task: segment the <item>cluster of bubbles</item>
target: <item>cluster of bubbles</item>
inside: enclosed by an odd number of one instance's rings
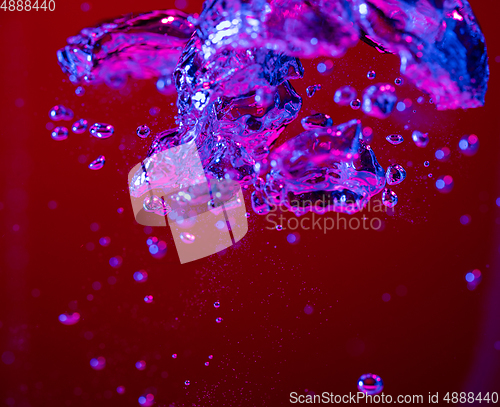
[[[159,259],[163,258],[166,254],[167,250],[167,244],[164,240],[160,240],[156,237],[149,237],[146,241],[148,248],[149,252],[154,258]]]

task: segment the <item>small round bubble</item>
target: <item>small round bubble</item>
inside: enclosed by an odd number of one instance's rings
[[[138,136],[138,137],[143,138],[143,139],[148,137],[150,135],[151,131],[149,127],[145,125],[142,125],[137,128],[136,132]]]
[[[58,141],[66,140],[68,136],[68,129],[65,127],[57,127],[52,131],[51,135],[52,139]]]
[[[355,99],[350,102],[351,109],[352,108],[354,110],[359,110],[361,106],[361,101],[359,99]]]
[[[382,379],[378,376],[374,374],[369,373],[361,376],[358,381],[357,387],[359,391],[368,395],[375,395],[381,393],[383,389],[384,385]]]

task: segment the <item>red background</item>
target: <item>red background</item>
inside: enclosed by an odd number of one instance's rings
[[[126,179],[129,169],[143,158],[152,139],[142,140],[135,135],[136,126],[147,123],[155,134],[174,125],[175,98],[158,94],[152,81],[129,82],[125,90],[115,91],[103,86],[88,88],[81,98],[57,65],[56,50],[64,46],[67,37],[104,19],[134,11],[175,8],[173,1],[93,1],[88,12],[81,11],[81,1],[56,0],[56,11],[0,12],[1,153],[0,232],[2,255],[0,309],[1,354],[15,356],[13,364],[2,363],[1,404],[20,406],[138,406],[138,397],[151,391],[159,406],[288,406],[290,392],[347,394],[356,391],[357,377],[370,371],[381,376],[385,383],[384,393],[393,395],[459,391],[500,391],[500,351],[493,346],[500,339],[499,208],[494,204],[499,192],[499,93],[500,51],[497,37],[499,8],[497,1],[471,1],[486,37],[492,72],[486,106],[476,110],[438,112],[426,96],[424,105],[415,102],[423,94],[407,83],[397,89],[399,98],[413,100],[413,107],[384,121],[364,117],[363,113],[333,104],[333,93],[340,85],[351,84],[360,92],[371,83],[365,76],[370,69],[377,71],[377,81],[393,81],[398,75],[398,57],[381,54],[362,43],[335,61],[331,74],[320,76],[315,67],[322,59],[304,60],[305,79],[292,82],[305,101],[299,117],[282,135],[278,144],[300,132],[300,117],[319,111],[330,114],[337,124],[359,117],[375,131],[372,146],[382,167],[398,162],[407,169],[407,181],[394,189],[400,198],[394,214],[366,214],[384,219],[383,231],[301,231],[298,244],[287,243],[287,231],[267,230],[268,224],[251,210],[248,195],[249,232],[242,242],[214,256],[180,266],[168,228],[155,228],[150,234],[133,221]],[[112,123],[117,132],[107,141],[71,134],[64,142],[53,142],[46,127],[49,109],[59,102],[75,110],[75,118]],[[461,135],[476,133],[482,146],[474,157],[462,157],[456,148]],[[153,235],[168,242],[167,255],[158,261],[149,254],[146,239]],[[434,185],[437,176],[451,175],[456,183],[451,194],[439,194]],[[482,270],[483,281],[474,292],[466,289],[465,273],[476,268]],[[431,142],[424,150],[411,143],[411,130],[429,131]],[[75,326],[63,326],[57,319],[62,312],[72,312],[72,307],[83,316]],[[103,153],[108,161],[102,170],[90,171],[87,164]],[[448,162],[435,160],[434,151],[445,145],[453,152]],[[394,148],[384,138],[388,133],[402,133],[406,142]],[[93,371],[88,361],[102,355],[108,363],[102,371]],[[148,270],[149,281],[141,285],[131,277],[139,269]],[[320,83],[323,87],[311,98],[306,97],[306,86]],[[109,265],[110,257],[120,255],[124,263],[116,270]],[[199,12],[202,4],[191,2],[184,11]],[[147,369],[139,372],[134,366],[137,360],[146,360]],[[98,242],[103,235],[111,238],[110,247],[101,247]],[[461,215],[471,215],[470,225],[460,224]],[[162,110],[154,118],[148,111],[155,105]],[[145,304],[143,296],[153,294],[154,304]],[[127,387],[124,396],[116,393],[118,385]],[[101,226],[96,233],[89,228],[94,221]],[[103,285],[99,291],[91,287],[96,280]],[[208,367],[203,365],[210,353],[214,355]],[[313,307],[313,314],[303,312],[306,305]],[[391,294],[388,303],[381,300],[384,293]],[[49,209],[49,201],[57,202],[57,209]],[[222,302],[219,310],[212,307],[215,300]],[[116,277],[116,284],[107,283],[110,276]]]

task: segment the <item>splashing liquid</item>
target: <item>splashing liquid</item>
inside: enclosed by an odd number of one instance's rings
[[[181,144],[195,143],[207,178],[236,180],[244,185],[253,185],[252,206],[258,214],[268,213],[272,205],[283,204],[299,215],[313,209],[311,202],[321,202],[323,210],[354,213],[361,209],[371,197],[384,189],[386,177],[371,148],[360,136],[361,122],[354,120],[335,127],[327,115],[310,116],[303,121],[305,131],[272,151],[272,146],[287,125],[298,116],[302,101],[290,82],[303,77],[304,70],[298,57],[340,57],[360,39],[381,52],[398,54],[401,59],[401,73],[418,88],[430,94],[436,107],[442,110],[483,106],[489,75],[484,37],[466,0],[412,2],[395,0],[389,9],[359,0],[302,3],[298,8],[295,1],[266,1],[214,0],[207,3],[198,20],[181,12],[170,10],[128,15],[81,31],[79,35],[68,39],[68,45],[58,52],[59,63],[73,83],[106,83],[113,88],[121,88],[129,77],[141,79],[158,78],[157,87],[161,93],[170,93],[174,84],[178,94],[176,128],[159,133],[149,149],[148,157]],[[356,98],[356,91],[349,87],[338,89],[334,101],[383,120],[389,115],[397,102],[394,85],[376,83],[364,91],[362,101]],[[100,138],[110,137],[114,130],[111,126],[97,123],[90,128],[91,135]],[[429,141],[427,134],[416,131],[411,136],[418,147],[425,147]],[[383,203],[393,207],[398,200],[394,192],[385,189]],[[317,65],[321,73],[334,67],[330,59]],[[391,144],[399,144],[403,139],[387,139]],[[138,179],[135,188],[140,192],[143,180]],[[474,151],[463,143],[465,154]],[[375,79],[375,72],[369,72],[368,79]],[[394,83],[401,85],[403,80],[399,77]],[[398,23],[386,24],[394,19]]]

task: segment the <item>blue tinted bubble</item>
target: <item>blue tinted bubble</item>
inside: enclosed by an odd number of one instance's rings
[[[464,215],[460,217],[460,223],[463,225],[468,225],[471,221],[471,217],[468,215]]]
[[[149,252],[152,254],[157,254],[159,250],[158,251],[158,246],[153,244],[149,246]]]
[[[467,273],[465,278],[467,282],[473,282],[475,278],[473,274],[474,273],[468,272],[470,273]]]
[[[403,102],[398,102],[396,108],[398,111],[403,112],[406,108],[405,103]]]
[[[361,376],[358,380],[358,390],[366,394],[371,395],[375,395],[380,393],[383,389],[383,383],[382,379],[378,376],[374,374],[369,373]]]
[[[317,65],[317,69],[319,73],[323,73],[325,72],[327,68],[325,64],[324,63],[320,63]]]

